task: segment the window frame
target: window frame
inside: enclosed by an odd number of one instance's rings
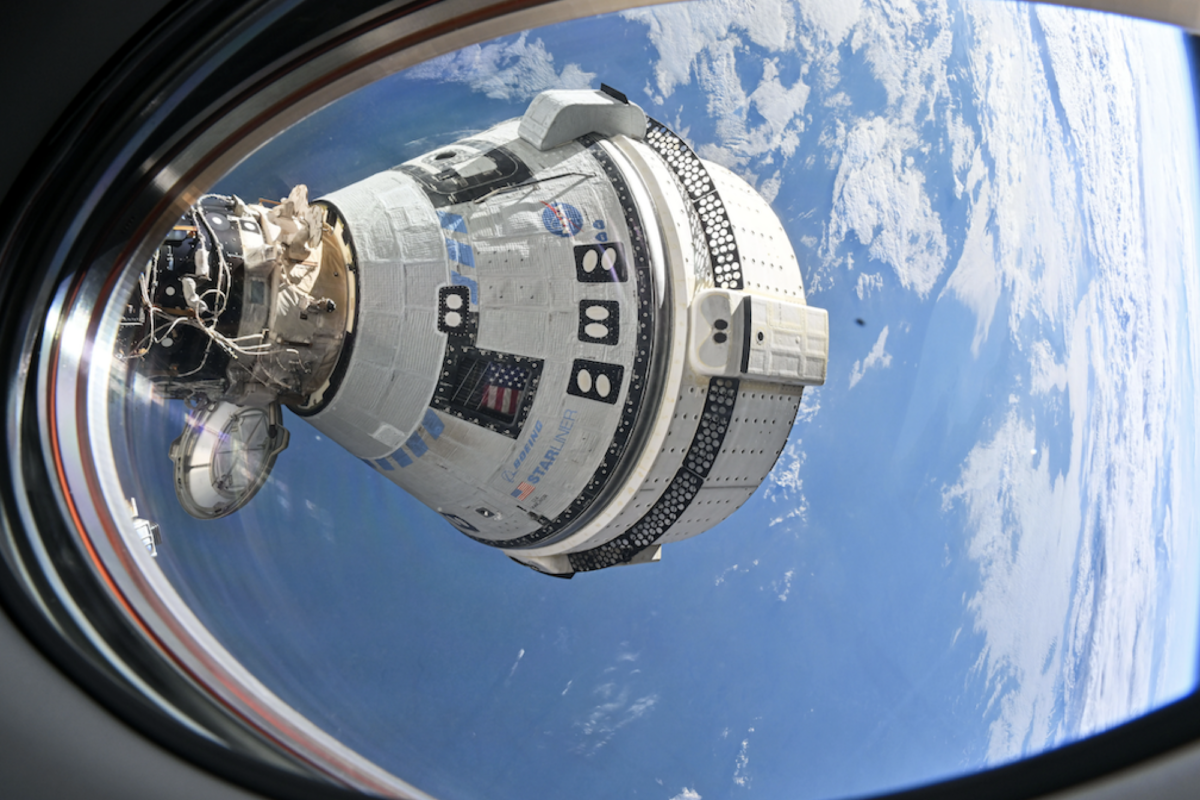
[[[143,254],[188,204],[188,186],[212,181],[277,131],[351,89],[433,55],[539,24],[636,5],[627,3],[450,0],[388,4],[198,0],[161,11],[125,45],[114,44],[114,56],[61,115],[0,203],[0,287],[12,305],[0,318],[0,364],[7,378],[5,434],[10,478],[0,488],[7,544],[0,551],[0,604],[42,654],[117,717],[166,749],[238,785],[270,797],[347,797],[353,794],[316,781],[309,769],[237,722],[162,660],[92,568],[73,550],[72,514],[61,483],[63,467],[48,456],[42,390],[30,377],[56,332],[40,325],[73,294],[98,291],[86,278]],[[901,799],[1035,797],[1108,775],[1200,741],[1199,691],[1149,714],[1073,744],[988,771],[882,796]],[[1200,4],[1089,2],[1178,23],[1200,24]],[[175,707],[202,720],[235,744],[232,749],[190,729],[135,687],[131,674],[169,697]],[[128,671],[116,668],[83,628],[85,621],[109,643]],[[70,582],[70,598],[59,597],[57,580]]]

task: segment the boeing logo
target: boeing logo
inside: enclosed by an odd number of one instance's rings
[[[539,419],[535,424],[532,432],[524,447],[517,457],[513,462],[512,470],[505,469],[502,474],[503,479],[507,482],[512,483],[516,477],[516,472],[521,466],[531,451],[538,438],[543,426]]]

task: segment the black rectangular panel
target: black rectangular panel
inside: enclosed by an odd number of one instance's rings
[[[567,389],[568,394],[610,404],[616,403],[620,393],[624,369],[622,365],[611,364],[582,359],[576,359],[573,364],[571,376]]]
[[[601,300],[580,300],[579,305],[579,315],[578,338],[581,342],[613,345],[618,343],[620,318],[618,301]]]
[[[461,285],[439,287],[438,292],[438,330],[451,336],[461,337],[474,341],[477,324],[477,313],[470,311],[470,300],[469,287]]]
[[[605,242],[585,245],[575,245],[574,252],[577,280],[584,283],[627,282],[628,274],[623,244],[619,242]]]

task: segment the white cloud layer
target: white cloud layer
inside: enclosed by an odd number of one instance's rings
[[[803,492],[803,480],[800,474],[806,459],[801,440],[797,439],[787,445],[768,476],[765,496],[769,502],[783,504],[785,509],[769,523],[769,528],[788,519],[798,518],[801,522],[805,521],[808,508],[808,502]]]
[[[859,273],[855,290],[859,299],[864,300],[875,292],[882,289],[882,275],[878,273]]]
[[[925,178],[907,153],[914,143],[912,134],[886,118],[876,117],[858,122],[848,133],[834,187],[833,210],[829,224],[829,245],[836,246],[851,232],[867,247],[871,258],[889,264],[903,287],[925,296],[931,290],[946,263],[947,246],[939,215],[933,209],[924,188]]]
[[[697,80],[716,128],[716,140],[695,143],[699,156],[735,170],[752,183],[758,183],[758,173],[771,175],[757,187],[770,200],[781,187],[779,166],[795,153],[806,125],[805,109],[812,88],[805,78],[810,65],[801,65],[799,77],[783,81],[778,59],[768,57],[753,68],[762,75],[753,85],[744,85],[738,71],[744,58],[761,59],[758,55],[747,56],[747,46],[790,56],[798,50],[807,50],[817,27],[833,26],[823,40],[826,53],[836,54],[829,36],[844,36],[849,16],[845,13],[821,14],[805,6],[800,9],[802,24],[798,24],[798,8],[789,0],[733,0],[729,2],[693,2],[624,12],[626,18],[646,25],[650,39],[658,53],[654,85],[645,88],[652,104],[662,104],[678,88]]]
[[[1087,94],[1095,94],[1101,87],[1071,86],[1090,72],[1084,55],[1059,48],[1085,45],[1064,42],[1046,45],[1051,63],[1057,61],[1053,76],[1047,76],[1029,14],[1003,4],[982,4],[971,8],[974,39],[970,53],[972,89],[986,112],[980,115],[981,137],[972,155],[962,191],[971,198],[966,244],[945,289],[966,304],[977,316],[974,350],[986,341],[1002,291],[1010,300],[1008,327],[1015,332],[1026,317],[1057,320],[1060,325],[1069,325],[1076,285],[1076,268],[1084,260],[1083,215],[1077,214],[1081,201],[1078,187],[1104,182],[1129,172],[1104,162],[1115,153],[1093,160],[1111,146],[1124,151],[1129,144],[1113,138],[1115,131],[1101,120],[1091,120],[1097,127],[1075,128],[1079,135],[1064,137],[1066,121],[1057,113],[1050,78],[1060,87],[1057,96],[1064,104],[1088,103]],[[1118,198],[1132,199],[1129,185],[1117,189],[1091,227],[1104,238],[1101,221],[1110,216]],[[1096,17],[1073,15],[1085,29],[1094,29]],[[1114,63],[1113,78],[1128,85],[1118,75],[1129,67]],[[1088,179],[1079,183],[1073,163],[1073,151],[1082,173]],[[1123,219],[1117,230],[1128,230],[1133,220]],[[1055,21],[1042,27],[1051,38]],[[1116,42],[1095,41],[1096,46],[1107,47]],[[959,154],[960,166],[968,160]],[[1079,63],[1063,62],[1078,57]]]
[[[862,13],[863,4],[862,0],[839,0],[833,3],[826,0],[801,0],[798,4],[804,20],[809,23],[827,44],[835,48],[841,45],[847,35]]]
[[[975,630],[984,634],[985,644],[976,667],[984,672],[991,692],[987,710],[996,712],[990,727],[989,759],[996,762],[1020,753],[1025,740],[1038,743],[1035,750],[1056,739],[1060,732],[1053,727],[1060,670],[1043,668],[1060,665],[1063,654],[1059,650],[1065,620],[1071,607],[1071,575],[1080,524],[1077,482],[1049,476],[1049,457],[1037,460],[1029,455],[1036,443],[1033,430],[1011,411],[993,440],[976,446],[967,458],[959,482],[943,494],[947,508],[960,501],[966,508],[971,535],[967,554],[980,565],[981,587],[967,603],[975,618]]]
[[[1189,274],[1181,291],[1180,266],[1197,262],[1194,221],[1176,209],[1194,207],[1195,197],[1171,176],[1172,165],[1194,133],[1161,98],[1181,63],[1176,34],[1099,15],[1070,15],[1059,8],[1018,9],[998,3],[973,6],[971,63],[982,105],[982,132],[965,185],[972,202],[966,247],[945,289],[976,313],[975,348],[987,339],[1002,292],[1009,308],[1005,335],[1024,342],[1029,318],[1065,334],[1066,352],[1060,359],[1045,340],[1030,345],[1032,395],[1047,409],[1066,397],[1070,420],[1070,450],[1064,471],[1051,473],[1052,446],[1035,438],[1034,420],[1011,408],[993,436],[970,450],[958,481],[943,492],[945,506],[964,510],[970,529],[969,554],[980,566],[981,586],[967,604],[985,644],[977,665],[990,687],[989,760],[1000,762],[1106,728],[1189,688],[1191,677],[1157,676],[1155,653],[1195,647],[1195,633],[1173,640],[1159,601],[1171,591],[1172,571],[1192,568],[1169,560],[1187,538],[1191,523],[1176,519],[1174,509],[1186,506],[1172,432],[1179,427],[1180,356],[1195,343],[1180,314],[1195,301],[1195,279]],[[1087,252],[1093,265],[1090,283],[1078,298],[1076,268]]]
[[[655,693],[637,695],[631,682],[622,682],[641,671],[635,669],[623,678],[614,676],[620,666],[637,660],[638,655],[625,649],[626,643],[622,643],[622,648],[616,656],[614,665],[606,668],[602,674],[610,677],[593,688],[591,695],[597,699],[597,703],[584,718],[573,723],[581,738],[572,751],[582,755],[592,756],[605,747],[619,731],[650,713],[658,703],[659,695]]]
[[[752,782],[752,778],[749,773],[749,739],[747,738],[742,741],[740,750],[736,758],[733,779],[734,784],[743,788],[749,788]]]
[[[511,679],[515,673],[519,665],[525,654],[525,650],[521,648],[512,666],[508,677]]]
[[[952,47],[951,15],[945,2],[920,2],[916,0],[892,0],[873,5],[869,13],[862,13],[851,35],[851,47],[856,51],[862,51],[874,77],[883,85],[888,97],[888,116],[895,125],[910,129],[920,121],[933,118],[935,104],[949,95],[946,62]]]
[[[788,48],[793,16],[791,4],[785,0],[732,0],[732,2],[699,2],[670,5],[624,12],[622,16],[647,25],[649,37],[660,57],[655,67],[659,98],[669,97],[677,86],[690,84],[693,70],[715,49],[719,49],[739,31],[755,44],[775,53]]]
[[[860,361],[855,361],[850,371],[849,386],[852,389],[859,383],[867,371],[877,368],[884,369],[890,367],[892,356],[885,351],[886,342],[889,332],[889,326],[884,326],[872,348],[866,357]]]
[[[932,290],[945,268],[948,251],[941,218],[934,209],[925,188],[926,177],[915,161],[927,143],[916,133],[920,125],[935,118],[935,107],[949,98],[949,82],[945,64],[953,43],[949,15],[944,3],[920,3],[899,0],[874,5],[857,13],[849,38],[852,50],[862,54],[888,97],[885,111],[869,118],[856,119],[851,115],[822,135],[821,145],[826,148],[830,165],[837,168],[833,198],[833,209],[822,251],[827,267],[848,260],[839,250],[850,232],[866,247],[870,258],[889,265],[903,286],[924,297]],[[960,124],[951,138],[960,151],[970,143]]]
[[[794,570],[789,569],[780,580],[772,583],[772,589],[777,592],[776,596],[779,601],[786,602],[790,593]]]
[[[590,756],[602,749],[618,731],[649,713],[658,702],[658,695],[654,694],[638,697],[631,700],[631,693],[628,687],[617,688],[610,682],[597,687],[593,692],[603,699],[592,710],[584,720],[575,724],[584,738],[583,742],[575,751]]]
[[[577,64],[567,64],[560,72],[555,69],[554,60],[540,38],[528,43],[528,33],[522,33],[516,40],[508,43],[499,42],[482,45],[473,45],[414,67],[407,74],[415,78],[467,84],[474,90],[496,99],[507,100],[525,100],[547,89],[590,89],[597,75],[582,71]]]

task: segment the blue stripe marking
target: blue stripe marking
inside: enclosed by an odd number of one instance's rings
[[[467,244],[462,243],[452,239],[446,238],[445,241],[449,257],[451,260],[472,268],[475,267],[472,248]]]
[[[385,458],[383,459],[377,459],[375,463],[379,465],[383,469],[387,471],[393,471],[394,468],[390,462]]]
[[[466,231],[465,221],[463,217],[457,214],[438,210],[437,212],[441,227],[451,231],[455,231],[465,233]]]
[[[451,271],[451,283],[454,285],[463,285],[468,287],[470,292],[470,303],[478,306],[478,283],[473,279],[465,276],[455,271]]]
[[[402,449],[398,449],[389,457],[398,463],[401,468],[409,466],[414,462]]]
[[[444,424],[432,409],[427,409],[424,416],[422,423],[426,430],[433,439],[438,439],[444,430]]]
[[[420,458],[428,451],[428,447],[419,434],[419,432],[416,432],[404,443],[412,452],[415,457]]]

